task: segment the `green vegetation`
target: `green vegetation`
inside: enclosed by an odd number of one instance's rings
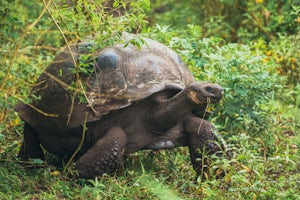
[[[183,1],[173,0],[160,1],[138,0],[124,0],[106,1],[100,0],[40,1],[2,0],[0,4],[0,154],[0,199],[254,199],[300,199],[300,51],[300,2],[296,0],[246,0],[214,0],[210,1],[198,0]],[[108,175],[91,180],[72,179],[62,173],[62,168],[52,164],[56,161],[54,155],[48,155],[46,163],[36,160],[24,163],[17,158],[22,138],[22,123],[12,108],[17,101],[28,101],[27,97],[32,86],[37,78],[54,57],[60,47],[95,33],[99,48],[110,45],[119,40],[120,33],[124,31],[138,33],[162,42],[180,54],[197,79],[217,82],[225,88],[225,96],[221,104],[211,108],[212,114],[210,121],[214,123],[226,140],[234,155],[232,159],[214,158],[209,167],[210,173],[195,181],[195,174],[190,164],[187,148],[156,152],[146,151],[136,152],[127,159],[123,171],[115,175]],[[218,179],[214,173],[219,169],[227,169],[224,178]],[[80,65],[81,72],[88,72],[84,65]],[[143,41],[136,40],[134,44],[138,45]]]

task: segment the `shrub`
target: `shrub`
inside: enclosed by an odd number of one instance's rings
[[[276,65],[272,62],[267,63],[263,60],[267,57],[260,54],[261,52],[254,44],[250,45],[246,45],[227,43],[223,40],[218,38],[205,38],[201,39],[200,26],[189,25],[187,31],[183,33],[186,37],[176,37],[174,32],[172,37],[167,36],[166,38],[173,38],[168,41],[170,46],[178,51],[183,57],[185,61],[194,74],[197,79],[212,82],[217,82],[225,88],[225,96],[224,100],[218,108],[219,113],[215,113],[216,119],[223,127],[226,131],[238,132],[246,129],[254,135],[266,128],[266,123],[268,120],[267,114],[261,107],[273,98],[276,91],[282,87],[282,82],[284,79],[277,74]],[[157,38],[161,38],[161,27]]]
[[[269,1],[261,0],[249,0],[245,1],[237,0],[213,0],[209,1],[201,0],[180,1],[174,0],[168,0],[166,1],[156,0],[153,6],[155,11],[149,14],[151,16],[150,21],[152,23],[158,23],[162,25],[168,25],[178,29],[185,29],[186,24],[200,24],[203,30],[202,34],[203,37],[220,37],[228,41],[241,42],[247,42],[255,39],[262,38],[265,40],[271,40],[277,37],[278,33],[296,34],[299,30],[300,10],[300,6],[299,2],[291,0],[286,1],[268,0]]]

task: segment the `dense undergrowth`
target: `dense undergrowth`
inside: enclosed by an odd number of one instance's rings
[[[0,95],[0,199],[254,199],[300,199],[300,193],[300,80],[300,58],[299,47],[300,6],[298,1],[237,1],[233,0],[195,1],[178,2],[174,0],[150,2],[146,0],[132,1],[66,1],[50,1],[36,2],[13,0],[7,0],[0,3],[1,25]],[[103,46],[112,45],[115,41],[109,39],[112,35],[116,37],[123,31],[139,33],[162,42],[180,54],[197,79],[212,82],[217,82],[225,88],[225,97],[219,105],[210,108],[212,113],[210,120],[224,137],[233,153],[233,159],[217,158],[209,165],[210,173],[195,181],[195,174],[190,164],[187,148],[159,152],[145,151],[135,153],[127,158],[122,172],[89,180],[75,179],[68,177],[62,173],[62,167],[53,165],[54,159],[50,154],[46,163],[36,160],[26,163],[18,160],[17,156],[22,139],[22,122],[12,108],[17,101],[27,101],[27,96],[36,79],[66,42],[71,42],[95,32],[98,41],[104,41]],[[226,169],[225,177],[218,179],[215,175],[216,169]]]

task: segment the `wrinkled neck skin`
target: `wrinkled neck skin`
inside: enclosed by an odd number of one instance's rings
[[[188,97],[187,90],[182,90],[182,91],[171,97],[166,93],[159,93],[154,95],[153,98],[154,102],[151,108],[150,112],[147,116],[147,123],[149,128],[153,132],[158,133],[162,133],[166,131],[175,126],[178,122],[182,122],[187,116],[191,114],[193,110],[206,107],[206,102],[200,105],[192,103]]]

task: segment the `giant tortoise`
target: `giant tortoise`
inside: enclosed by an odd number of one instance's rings
[[[71,156],[75,150],[80,148],[75,165],[80,177],[89,178],[116,171],[121,166],[125,155],[143,149],[150,149],[157,150],[185,146],[189,147],[191,160],[194,168],[199,175],[202,168],[198,149],[205,149],[212,153],[220,151],[220,146],[215,143],[220,137],[215,133],[215,128],[200,113],[204,113],[208,102],[218,103],[223,95],[223,88],[217,84],[196,81],[191,73],[176,53],[161,43],[147,38],[143,38],[144,44],[139,48],[130,43],[137,35],[128,35],[124,36],[127,45],[117,44],[95,51],[95,44],[90,41],[85,41],[71,45],[60,52],[53,61],[40,76],[32,89],[29,103],[20,102],[14,108],[25,123],[24,128],[24,140],[19,154],[22,159],[35,158],[45,159],[41,146],[52,154],[63,156]],[[84,67],[88,70],[79,70]]]

